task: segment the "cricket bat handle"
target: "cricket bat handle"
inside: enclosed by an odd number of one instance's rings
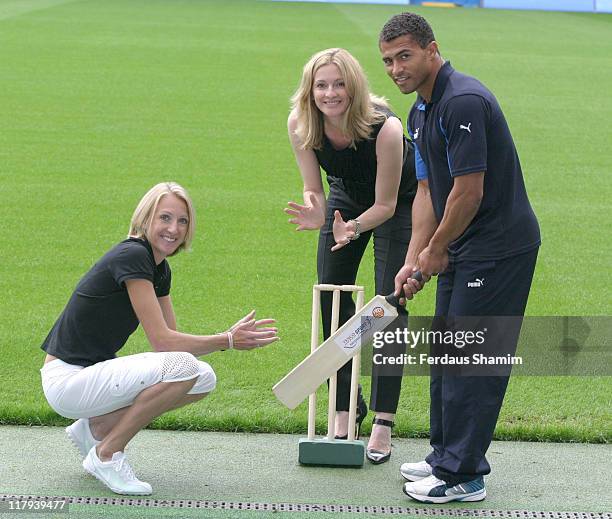
[[[385,297],[385,300],[390,304],[397,308],[401,306],[399,302],[399,299],[406,296],[405,295],[402,287],[401,293],[397,296],[392,293]],[[423,278],[420,271],[417,271],[412,274],[411,279],[415,279],[417,281],[422,282]]]

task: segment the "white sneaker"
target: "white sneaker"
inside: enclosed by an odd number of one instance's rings
[[[104,462],[99,459],[94,445],[83,461],[83,465],[84,469],[106,485],[110,489],[117,494],[136,495],[148,495],[152,493],[152,488],[150,484],[137,479],[123,452],[115,452],[110,461]]]
[[[403,489],[404,493],[413,499],[426,503],[445,503],[453,501],[468,502],[474,502],[484,500],[486,496],[486,491],[483,477],[481,476],[471,481],[465,482],[452,486],[441,480],[432,474],[431,476],[412,483],[405,483]]]
[[[425,461],[422,461],[414,463],[405,463],[401,465],[400,470],[401,475],[407,480],[413,482],[429,477],[433,474],[433,470],[432,466]]]
[[[82,457],[86,457],[92,447],[97,445],[101,442],[94,438],[89,427],[89,421],[86,417],[78,420],[71,425],[65,428],[65,432],[70,440],[78,449]]]

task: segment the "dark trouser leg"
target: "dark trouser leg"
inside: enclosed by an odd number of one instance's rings
[[[439,388],[441,409],[443,446],[443,454],[435,458],[434,475],[452,485],[471,480],[490,472],[490,467],[486,459],[485,454],[490,444],[508,383],[508,376],[457,376],[456,372],[450,375],[442,372]],[[535,267],[537,250],[517,256],[494,262],[465,262],[456,264],[448,313],[449,317],[474,316],[523,316]],[[516,348],[519,328],[512,331],[511,338],[505,337],[504,353],[508,351],[508,343]],[[499,343],[496,339],[487,341],[488,354],[494,356]],[[483,286],[474,286],[475,279],[484,279]]]
[[[432,369],[430,379],[430,444],[433,450],[432,453],[427,456],[426,461],[434,468],[437,464],[437,460],[442,458],[444,451],[443,416],[442,388],[443,382],[442,376],[436,370]],[[449,265],[447,271],[437,277],[436,306],[435,316],[447,316],[448,310],[452,294],[452,289],[454,281],[454,273],[453,266]],[[432,326],[432,330],[437,330],[444,327],[444,323],[439,319],[434,319]],[[431,353],[436,353],[433,349]]]
[[[394,291],[394,280],[397,273],[404,263],[411,235],[411,204],[398,204],[394,216],[379,226],[374,231],[375,274],[376,294],[387,295]],[[403,365],[386,365],[372,364],[371,408],[378,412],[395,414],[398,406],[402,380]],[[380,353],[385,357],[396,357],[406,352],[406,344],[401,341],[386,343],[375,353]],[[401,308],[398,312],[398,317],[385,331],[393,331],[397,329],[405,329],[408,325],[408,315],[405,309]]]
[[[328,205],[326,221],[320,232],[317,259],[317,266],[319,283],[337,284],[354,284],[361,259],[371,235],[371,231],[362,233],[361,237],[335,252],[331,252],[331,247],[335,244],[332,229],[334,211],[339,209],[345,221],[355,218],[361,214],[364,209],[356,205],[344,193],[332,190],[328,199]],[[337,411],[348,411],[350,398],[350,382],[352,365],[350,361],[338,370],[336,407]],[[323,333],[325,340],[330,336],[332,307],[332,292],[321,292],[321,310]],[[350,292],[341,292],[340,299],[339,327],[355,314],[355,305]]]
[[[490,466],[485,456],[486,451],[490,445],[507,386],[509,377],[497,376],[452,376],[442,376],[442,403],[444,411],[444,454],[437,462],[434,469],[434,475],[452,485],[472,480],[479,476],[490,473]]]

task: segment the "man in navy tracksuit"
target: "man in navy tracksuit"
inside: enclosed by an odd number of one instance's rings
[[[493,94],[477,80],[456,71],[441,56],[431,28],[425,19],[413,13],[402,13],[391,18],[381,30],[379,45],[386,71],[403,93],[417,92],[417,99],[409,114],[408,131],[415,145],[418,189],[413,205],[413,232],[405,264],[396,277],[396,294],[402,287],[409,300],[423,285],[409,277],[419,269],[426,280],[437,273],[436,316],[449,320],[464,316],[523,316],[530,288],[540,241],[539,226],[528,200],[518,157],[506,120]],[[491,471],[485,455],[490,444],[507,385],[509,371],[500,376],[458,376],[456,371],[432,370],[430,387],[431,453],[424,461],[403,464],[400,471],[409,482],[404,485],[404,493],[421,502],[480,501],[486,497],[483,476]],[[515,349],[519,328],[504,336],[506,353],[509,339]],[[493,355],[499,344],[495,339],[487,342],[488,354]]]

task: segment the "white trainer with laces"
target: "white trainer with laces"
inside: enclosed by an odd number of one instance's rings
[[[83,418],[76,421],[71,425],[65,428],[65,432],[70,440],[78,449],[82,457],[85,458],[88,454],[92,447],[98,445],[100,442],[93,437],[89,425],[89,419]]]
[[[83,465],[84,469],[106,485],[109,489],[118,494],[127,495],[149,495],[153,492],[150,484],[137,479],[123,452],[115,452],[110,461],[105,462],[100,460],[96,452],[96,447],[94,446],[83,461]]]
[[[400,470],[401,475],[407,480],[413,482],[418,481],[427,477],[431,476],[433,474],[433,470],[432,466],[425,461],[422,461],[414,463],[405,463],[401,465]]]
[[[486,491],[483,477],[481,476],[471,481],[463,482],[453,486],[440,479],[433,475],[412,483],[405,483],[403,489],[404,493],[413,499],[425,503],[445,503],[453,501],[468,502],[474,502],[484,500],[486,496]]]

